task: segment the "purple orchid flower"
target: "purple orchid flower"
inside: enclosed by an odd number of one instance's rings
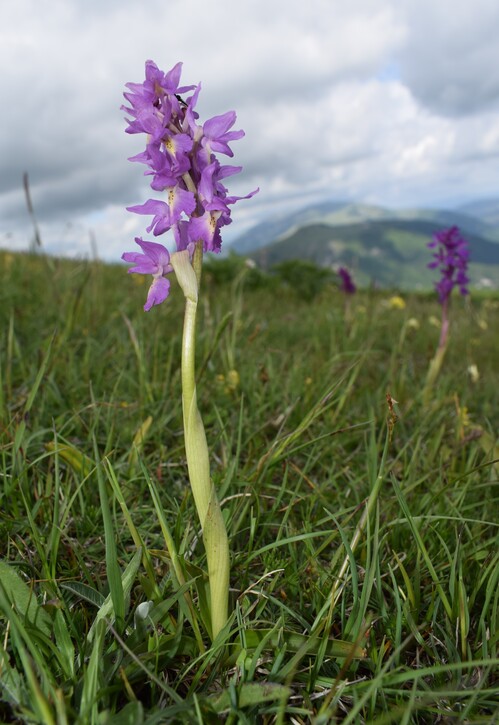
[[[466,274],[469,257],[468,242],[462,237],[458,226],[453,226],[434,234],[433,238],[428,247],[437,251],[433,254],[434,260],[427,265],[430,269],[440,268],[441,278],[435,285],[441,304],[445,304],[455,286],[458,286],[462,295],[468,294],[468,287],[469,279]]]
[[[347,268],[343,267],[339,267],[338,272],[341,282],[340,288],[342,292],[348,295],[356,293],[356,287],[354,283],[351,275]]]
[[[439,269],[441,274],[440,280],[435,285],[442,308],[442,322],[438,349],[444,351],[447,343],[449,332],[449,301],[453,289],[456,285],[462,295],[467,295],[469,279],[467,275],[467,269],[469,258],[468,242],[463,238],[457,226],[453,226],[434,234],[432,240],[427,246],[432,249],[436,249],[433,255],[434,260],[427,265],[430,269]]]
[[[240,166],[222,166],[215,154],[219,153],[233,157],[229,143],[244,136],[244,131],[231,131],[237,119],[234,110],[209,119],[202,125],[198,123],[199,114],[194,110],[202,86],[179,86],[182,63],[178,63],[166,74],[150,59],[146,63],[144,83],[128,83],[124,96],[129,105],[122,107],[128,115],[126,132],[131,133],[147,133],[146,149],[129,160],[144,163],[148,167],[144,174],[153,177],[151,184],[152,190],[165,193],[165,199],[150,199],[144,203],[128,207],[129,211],[154,217],[146,230],[158,237],[172,229],[177,251],[188,249],[191,254],[197,244],[201,244],[204,251],[219,252],[221,247],[221,228],[231,222],[230,206],[257,193],[257,189],[242,197],[228,196],[228,191],[221,180],[240,172]],[[143,261],[129,271],[140,273],[154,262],[160,265],[169,263],[156,259],[158,252],[149,247],[143,247],[144,254],[124,253],[123,260],[134,262],[145,255],[150,262]],[[154,280],[145,310],[165,299],[168,293],[163,273],[153,272]],[[156,244],[136,239],[137,243],[145,245]],[[189,98],[180,96],[193,91]]]

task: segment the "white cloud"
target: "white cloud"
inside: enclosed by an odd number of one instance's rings
[[[468,115],[491,108],[499,109],[499,72],[497,39],[499,30],[499,5],[496,0],[476,0],[472,2],[456,2],[452,0],[411,0],[402,4],[407,25],[410,29],[405,46],[401,53],[402,77],[418,100],[434,112],[450,116]]]
[[[140,168],[125,161],[140,149],[143,139],[126,135],[120,106],[125,82],[142,80],[144,61],[152,57],[165,71],[180,59],[184,61],[183,81],[203,84],[199,108],[204,118],[234,108],[247,137],[233,145],[237,161],[245,167],[242,175],[231,180],[230,191],[240,195],[260,184],[261,195],[234,207],[234,224],[226,230],[228,240],[259,216],[287,203],[295,206],[319,198],[353,198],[407,206],[491,195],[497,187],[496,157],[499,153],[499,72],[496,39],[499,28],[499,6],[495,0],[476,0],[474,4],[427,0],[313,0],[297,5],[285,0],[244,0],[233,4],[200,0],[161,0],[70,3],[65,0],[17,0],[0,6],[0,64],[4,70],[2,129],[0,140],[0,243],[25,247],[31,235],[22,186],[22,172],[29,171],[33,201],[47,247],[88,253],[90,229],[96,234],[100,255],[116,260],[143,229],[145,219],[129,216],[123,208],[151,196]]]

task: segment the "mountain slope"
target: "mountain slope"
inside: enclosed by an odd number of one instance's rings
[[[282,261],[297,258],[310,260],[320,266],[332,267],[343,264],[351,268],[359,284],[375,283],[382,286],[406,288],[429,288],[438,276],[435,271],[427,268],[432,252],[426,247],[434,232],[443,226],[441,222],[419,220],[385,219],[350,224],[334,225],[320,223],[310,224],[299,228],[274,243],[260,247],[249,255],[260,265],[267,268]],[[486,287],[499,287],[499,244],[476,234],[466,234],[470,247],[471,255],[470,274],[473,284]]]
[[[425,221],[433,223],[436,227],[459,226],[465,235],[476,235],[499,242],[499,227],[487,222],[492,216],[480,217],[471,215],[463,210],[417,209],[392,210],[378,206],[339,201],[319,203],[278,217],[273,217],[256,225],[235,240],[230,248],[240,254],[246,254],[291,236],[303,227],[315,224],[323,224],[336,227],[344,227],[351,224],[359,224],[365,222],[390,221],[418,222]]]
[[[467,215],[471,215],[479,218],[484,222],[496,228],[496,234],[494,235],[499,241],[499,198],[493,198],[491,199],[485,199],[472,202],[460,206],[458,210],[459,211]]]

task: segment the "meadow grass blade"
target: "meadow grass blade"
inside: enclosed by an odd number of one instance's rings
[[[3,584],[0,584],[0,610],[9,624],[5,634],[4,645],[10,641],[22,667],[22,674],[18,674],[5,659],[2,663],[2,667],[7,669],[6,679],[18,684],[17,690],[25,699],[18,704],[24,709],[33,708],[34,716],[42,722],[55,723],[54,713],[50,704],[55,698],[55,679],[50,660],[56,652],[53,648],[47,635],[42,630],[38,630],[36,620],[33,625],[28,620],[24,620],[24,613],[18,614],[4,589]],[[16,592],[18,584],[13,582]]]
[[[7,388],[4,371],[2,359],[0,355],[0,422],[6,427],[8,418],[7,415],[7,411],[5,395]]]
[[[147,483],[152,498],[158,521],[160,525],[170,560],[176,586],[183,588],[186,584],[186,579],[180,558],[166,517],[161,502],[159,492],[156,485],[141,462],[142,471]],[[194,634],[199,647],[200,652],[204,652],[205,648],[198,620],[198,615],[193,605],[191,597],[186,587],[183,594],[187,607],[187,616],[193,628]],[[209,616],[205,622],[209,627]]]
[[[59,660],[63,674],[69,680],[74,680],[76,672],[75,663],[75,648],[71,637],[71,633],[66,622],[65,613],[60,610],[56,610],[53,620],[53,626],[54,638],[59,654]]]
[[[150,428],[153,422],[153,418],[149,415],[138,428],[133,438],[132,444],[128,460],[128,477],[133,477],[138,465],[138,460],[143,451],[145,442]]]
[[[104,620],[112,622],[116,621],[120,623],[122,629],[124,625],[125,607],[125,598],[129,598],[130,592],[135,581],[138,570],[141,562],[142,554],[141,550],[137,550],[120,577],[119,592],[118,598],[118,603],[122,608],[123,613],[120,620],[116,614],[115,609],[116,593],[113,599],[110,583],[110,593],[106,598],[100,607],[97,613],[87,636],[87,641],[92,642],[101,621]],[[119,567],[116,571],[119,572]]]
[[[104,645],[104,639],[107,625],[104,619],[96,619],[93,626],[92,638],[88,638],[92,645],[89,661],[85,669],[85,673],[79,706],[79,716],[82,722],[97,723],[99,709],[98,705],[99,693],[102,681],[102,657]]]
[[[151,591],[157,596],[159,596],[159,590],[157,583],[153,565],[149,551],[144,542],[143,538],[134,523],[132,514],[130,512],[115,472],[111,463],[107,457],[103,461],[105,467],[107,476],[112,488],[114,495],[120,506],[129,531],[135,544],[136,548],[141,550],[143,558],[142,561],[148,577]]]
[[[138,339],[137,334],[129,318],[125,315],[123,315],[123,319],[127,328],[132,346],[136,356],[139,384],[139,393],[140,399],[143,403],[150,402],[153,400],[151,389],[147,379],[146,366],[143,354],[143,348]]]
[[[63,489],[61,480],[60,459],[59,454],[60,450],[56,430],[54,430],[54,440],[47,444],[46,447],[49,452],[54,452],[53,458],[54,464],[53,484],[54,488],[51,494],[53,505],[52,524],[47,548],[49,557],[50,576],[52,580],[56,580],[57,565],[62,529],[61,500]],[[78,459],[76,449],[73,454],[72,449],[66,450],[62,455],[69,453],[71,462],[78,471]],[[80,472],[82,467],[80,464]],[[88,471],[91,471],[89,466]]]
[[[340,382],[335,382],[333,385],[328,387],[325,392],[308,412],[293,431],[282,438],[277,440],[269,450],[260,460],[257,467],[257,474],[261,471],[264,465],[267,468],[276,465],[284,456],[287,450],[295,441],[301,437],[304,433],[314,422],[318,418],[326,413],[337,401],[332,395],[340,389]],[[344,391],[338,393],[340,402],[346,400]]]
[[[5,597],[4,604],[7,600],[11,606],[15,607],[21,616],[27,620],[31,625],[36,627],[46,634],[50,634],[51,628],[51,621],[46,611],[40,607],[35,594],[21,578],[14,568],[9,564],[0,559],[0,586]]]
[[[405,517],[424,560],[432,579],[434,582],[446,612],[447,617],[452,620],[452,608],[444,591],[442,585],[434,567],[426,547],[419,531],[408,507],[407,503],[400,487],[396,480],[392,475],[392,484]]]
[[[49,340],[32,386],[27,396],[22,415],[16,427],[14,439],[13,454],[14,470],[21,470],[22,466],[22,462],[20,458],[20,453],[24,440],[27,425],[27,421],[35,399],[50,362],[54,340],[56,336],[55,331]]]
[[[37,507],[35,503],[31,508],[28,498],[23,489],[20,485],[19,497],[24,506],[25,515],[30,527],[33,546],[35,547],[40,561],[40,566],[45,578],[50,579],[50,569],[47,557],[48,553],[46,549],[44,540],[39,528],[36,523],[35,519],[37,511]]]
[[[222,502],[230,489],[238,470],[243,442],[244,410],[244,398],[242,397],[240,402],[238,414],[237,422],[230,426],[224,425],[219,409],[215,406],[214,411],[219,423],[223,445],[223,479],[220,483],[218,489]]]
[[[104,528],[105,546],[106,571],[112,603],[114,615],[117,625],[118,632],[122,630],[124,626],[125,612],[125,602],[121,571],[118,562],[118,556],[113,523],[111,513],[106,485],[102,471],[102,464],[100,459],[96,441],[94,437],[94,455],[96,463],[96,473]]]
[[[350,542],[336,521],[336,525],[346,551],[346,555],[335,577],[333,586],[327,600],[315,620],[313,629],[319,625],[324,614],[330,609],[329,620],[346,583],[346,573],[349,567],[351,576],[354,596],[357,596],[358,589],[355,559],[354,554],[375,507],[378,503],[378,499],[385,474],[385,464],[392,432],[388,427],[383,450],[377,473],[375,467],[376,449],[373,445],[374,437],[374,428],[371,434],[371,490],[361,517]]]
[[[17,651],[22,662],[27,684],[30,694],[30,705],[33,709],[33,714],[38,722],[42,722],[47,725],[56,725],[56,720],[51,706],[48,699],[42,689],[36,675],[29,656],[23,644],[19,642],[17,645]],[[55,692],[50,694],[54,696]]]
[[[211,344],[198,368],[196,375],[196,384],[200,381],[209,363],[218,347],[220,339],[234,315],[234,312],[230,309],[219,322],[211,340]]]
[[[133,651],[128,648],[127,644],[120,636],[111,624],[109,627],[116,641],[122,649],[123,651],[127,653],[134,664],[145,673],[146,677],[156,685],[159,691],[169,696],[174,703],[182,703],[182,698],[169,686],[146,667],[139,657],[137,657]]]
[[[226,712],[230,712],[231,706],[231,702],[237,701],[238,708],[244,708],[250,705],[253,707],[265,703],[283,699],[287,700],[292,692],[291,688],[277,683],[265,683],[249,682],[247,683],[241,683],[237,688],[225,690],[221,694],[209,697],[208,701],[215,711],[221,715]]]

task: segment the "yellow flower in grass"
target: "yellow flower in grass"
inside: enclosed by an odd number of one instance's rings
[[[6,271],[10,271],[10,269],[14,260],[14,256],[11,252],[6,252],[3,256],[4,264]]]
[[[454,397],[455,407],[456,405],[457,421],[457,435],[459,440],[464,440],[466,433],[466,429],[470,428],[471,423],[469,414],[467,406],[461,406],[457,394]]]
[[[407,320],[406,324],[407,328],[417,330],[420,328],[420,323],[418,319],[413,317],[412,317]]]
[[[439,318],[433,315],[431,315],[428,320],[431,326],[432,325],[433,327],[440,328],[441,326],[441,322]]]
[[[389,298],[388,302],[388,306],[392,309],[397,309],[401,310],[405,309],[406,305],[405,300],[401,297],[402,296],[396,295]]]
[[[223,386],[224,392],[228,394],[234,393],[239,386],[240,382],[240,377],[238,371],[232,368],[226,375],[222,374],[218,374],[216,377],[216,381],[218,385]]]
[[[463,428],[466,428],[470,426],[470,418],[469,414],[468,409],[466,406],[462,406],[464,407],[460,408],[460,412],[459,419],[460,417],[460,422]]]
[[[234,392],[239,386],[240,382],[240,377],[238,371],[232,368],[227,375],[227,387],[230,392]]]

